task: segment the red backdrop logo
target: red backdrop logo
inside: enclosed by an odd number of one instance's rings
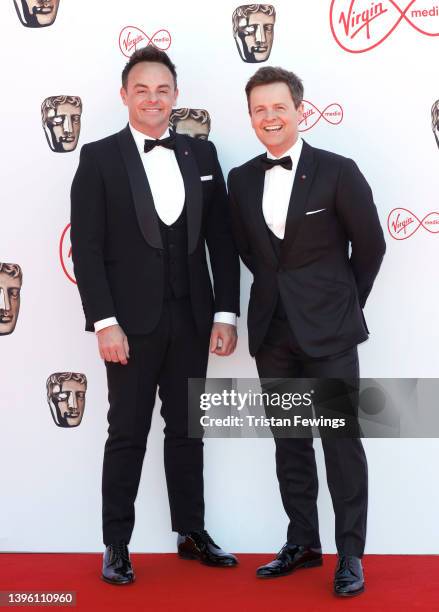
[[[337,103],[330,103],[325,109],[321,111],[311,102],[304,100],[303,99],[304,109],[303,119],[299,123],[299,131],[303,132],[308,130],[315,126],[320,120],[322,118],[332,125],[337,125],[341,123],[344,114],[341,105]]]
[[[429,213],[420,219],[413,213],[409,210],[405,208],[394,208],[389,214],[387,222],[388,231],[393,238],[397,240],[403,240],[409,238],[415,234],[417,230],[421,227],[430,233],[435,234],[439,233],[439,212],[434,211]]]
[[[422,6],[420,0],[410,0],[404,7],[399,0],[384,0],[380,2],[376,2],[369,0],[332,0],[330,7],[330,24],[332,33],[339,46],[344,50],[351,53],[360,53],[368,51],[383,43],[396,29],[402,22],[410,26],[420,34],[432,37],[439,36],[439,5],[430,0],[423,0]]]
[[[59,252],[60,262],[63,270],[68,279],[73,283],[76,284],[76,282],[73,267],[72,254],[72,250],[70,238],[70,230],[71,224],[69,223],[64,229],[62,233],[59,245]]]
[[[126,26],[121,30],[119,37],[119,47],[124,56],[128,58],[138,49],[151,45],[163,51],[169,50],[172,40],[170,32],[164,28],[157,31],[150,37],[140,29],[134,26]]]

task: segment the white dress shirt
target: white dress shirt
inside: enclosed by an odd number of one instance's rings
[[[180,216],[184,206],[185,198],[185,190],[183,180],[174,150],[159,146],[155,146],[149,153],[144,153],[144,141],[154,139],[136,130],[130,124],[130,128],[141,157],[151,190],[156,211],[160,219],[167,225],[172,225]],[[169,130],[168,128],[159,140],[169,137]]]
[[[149,153],[144,153],[144,139],[156,140],[138,131],[130,123],[130,129],[139,152],[150,186],[156,211],[160,219],[167,225],[172,225],[181,215],[185,201],[185,192],[184,183],[174,151],[161,146],[155,146]],[[216,312],[213,321],[236,325],[236,314],[227,312]],[[94,323],[95,333],[107,327],[118,324],[116,317],[110,317]],[[159,139],[167,138],[170,134],[168,128]]]
[[[268,227],[278,238],[283,239],[285,234],[285,228],[288,209],[297,167],[303,144],[303,140],[299,137],[294,145],[280,157],[290,156],[292,160],[292,170],[288,170],[279,165],[267,170],[265,174],[262,208],[264,217]],[[267,150],[267,157],[273,159],[279,159],[273,155]]]

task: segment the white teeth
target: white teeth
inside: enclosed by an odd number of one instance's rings
[[[277,131],[281,130],[282,126],[267,126],[263,129],[266,131]]]

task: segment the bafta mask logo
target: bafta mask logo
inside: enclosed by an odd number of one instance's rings
[[[274,6],[269,4],[251,4],[238,6],[232,15],[233,33],[238,50],[242,60],[249,63],[256,63],[268,60],[272,48],[274,35],[274,26],[276,18],[276,14]]]
[[[87,379],[85,375],[81,373],[65,372],[52,374],[48,377],[46,385],[47,389],[47,398],[53,419],[56,425],[60,427],[70,428],[79,426],[82,420],[85,406],[85,398],[87,387]]]
[[[46,27],[52,25],[56,18],[60,0],[14,0],[14,4],[19,18],[22,24],[27,27],[36,28]]]
[[[52,151],[61,153],[74,151],[77,145],[79,139],[81,123],[82,105],[81,98],[77,96],[52,96],[45,99],[41,106],[42,122],[47,141]]]
[[[431,110],[432,126],[433,133],[438,147],[439,147],[439,100],[437,100],[433,105]]]
[[[20,307],[20,294],[22,283],[22,272],[20,266],[16,264],[0,263],[0,336],[11,334],[14,330],[16,325]]]
[[[199,140],[207,140],[210,132],[211,122],[208,111],[201,109],[180,108],[172,111],[170,118],[170,127],[174,129],[177,133],[187,135]]]

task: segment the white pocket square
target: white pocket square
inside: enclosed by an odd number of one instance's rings
[[[324,209],[320,209],[306,212],[306,215],[310,215],[318,213],[326,210],[326,208],[322,208]]]
[[[210,181],[213,180],[213,175],[207,175],[203,176],[200,176],[200,178],[202,182],[206,181]]]

